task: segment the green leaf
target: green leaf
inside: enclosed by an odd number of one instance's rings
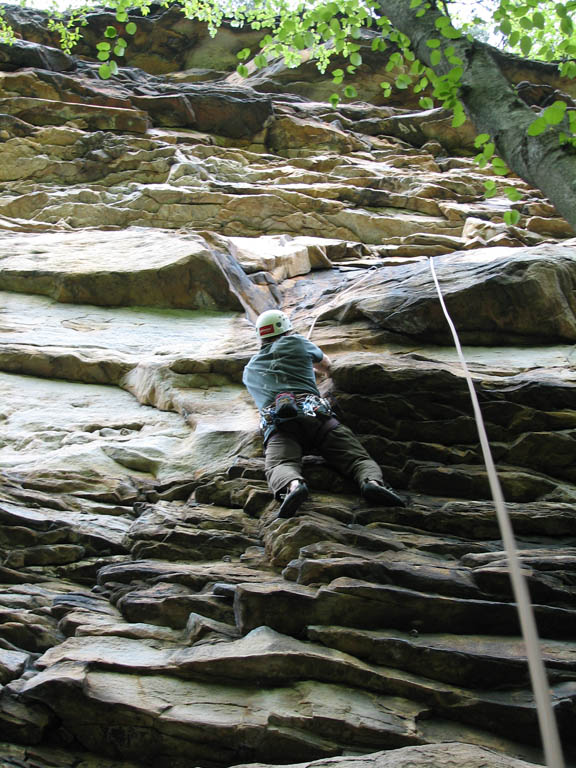
[[[494,197],[497,193],[497,189],[496,184],[493,180],[489,180],[484,183],[484,193],[487,198]]]
[[[330,3],[325,6],[320,8],[320,18],[324,21],[328,22],[334,14],[338,12],[339,8],[335,3]]]
[[[489,141],[490,137],[490,135],[486,133],[484,133],[476,136],[474,143],[475,148],[479,148],[480,147],[484,144]]]
[[[435,49],[435,48],[439,48],[441,44],[440,40],[436,39],[430,39],[426,41],[426,45],[430,48]]]
[[[127,22],[128,18],[128,14],[124,11],[118,10],[116,13],[116,20],[121,23]]]
[[[297,33],[293,38],[293,45],[299,50],[303,50],[306,48],[306,44],[304,38],[304,37],[301,33]]]
[[[97,56],[98,60],[103,61],[107,61],[110,57],[110,52],[108,51],[102,50],[98,52]]]
[[[567,10],[564,4],[562,3],[557,3],[555,7],[556,13],[559,17],[563,17],[567,14]]]
[[[483,150],[483,154],[486,159],[486,160],[490,160],[493,156],[495,151],[495,145],[493,142],[489,142],[484,146]]]
[[[360,66],[362,63],[362,56],[358,53],[352,53],[349,58],[351,64],[355,66]]]
[[[566,36],[570,36],[572,34],[574,26],[572,21],[570,17],[566,16],[561,19],[560,26],[561,30]]]
[[[576,62],[572,61],[567,62],[563,62],[561,68],[561,72],[562,76],[570,78],[576,78]]]
[[[358,93],[355,87],[350,85],[349,85],[344,88],[344,93],[347,98],[353,98],[357,97]]]
[[[111,71],[110,64],[106,63],[102,63],[104,64],[101,64],[98,70],[99,76],[103,79],[109,79],[111,76]]]
[[[396,88],[401,90],[409,88],[412,83],[412,79],[409,75],[405,74],[399,74],[395,81]]]
[[[503,34],[507,36],[510,35],[511,31],[512,31],[512,27],[511,23],[509,19],[504,19],[500,24],[500,30]]]
[[[532,19],[534,26],[540,29],[544,29],[545,25],[545,19],[544,15],[540,11],[536,11],[533,15]]]
[[[454,67],[448,72],[446,76],[450,81],[455,83],[459,81],[463,73],[463,67]]]
[[[338,94],[334,93],[330,95],[329,100],[333,108],[337,107],[340,101],[340,97]]]
[[[495,157],[492,160],[492,164],[493,170],[496,175],[506,175],[509,169],[504,161],[501,158]]]
[[[237,72],[241,77],[245,78],[249,75],[248,68],[243,64],[239,64],[237,67]]]
[[[423,0],[411,0],[410,5],[410,9],[413,9],[418,7],[422,4]]]
[[[431,64],[433,67],[438,65],[440,62],[442,58],[442,54],[440,50],[433,50],[430,57]]]
[[[334,79],[335,78],[341,78],[344,76],[344,72],[343,70],[338,68],[338,69],[333,70],[331,73]]]
[[[109,50],[111,46],[110,43],[106,42],[100,42],[96,45],[96,49],[99,51],[104,51]]]
[[[520,18],[520,22],[519,20],[520,25],[523,29],[528,30],[532,29],[533,25],[532,19],[526,16]]]
[[[557,125],[563,121],[566,111],[567,105],[561,101],[555,101],[553,104],[544,110],[542,117],[548,125]]]
[[[441,32],[443,36],[448,39],[457,39],[461,37],[461,33],[457,30],[450,26],[442,29]]]
[[[434,108],[434,104],[433,100],[429,97],[424,97],[420,98],[419,103],[420,107],[425,110],[433,109]]]
[[[517,202],[523,198],[523,194],[517,189],[513,187],[507,187],[504,191],[509,200],[513,202]]]
[[[530,136],[537,136],[541,134],[546,130],[547,124],[543,117],[538,117],[531,123],[527,130],[527,134]]]
[[[251,52],[250,48],[244,48],[237,53],[237,58],[241,61],[247,60],[250,56]]]
[[[115,42],[115,46],[119,48],[124,49],[127,47],[127,43],[124,39],[120,37]]]
[[[134,22],[130,22],[126,25],[125,29],[126,33],[130,35],[134,35],[137,30],[137,26]]]
[[[113,51],[115,56],[120,57],[124,56],[125,52],[125,48],[124,48],[120,46],[115,46],[114,51]]]
[[[254,63],[257,68],[263,68],[267,66],[267,58],[265,54],[261,53],[256,55],[254,59]]]
[[[104,36],[108,38],[115,38],[118,34],[118,33],[115,27],[111,26],[107,26],[104,32]],[[109,74],[108,77],[110,76]]]
[[[518,30],[515,30],[510,34],[509,39],[509,44],[513,47],[515,47],[518,43],[520,39],[520,34]]]
[[[523,55],[527,57],[532,47],[533,41],[528,35],[523,35],[520,41],[520,47]]]
[[[511,227],[516,225],[520,219],[520,213],[515,210],[510,210],[505,212],[503,217],[506,224]]]
[[[114,61],[110,61],[110,69],[112,74],[115,75],[118,73],[118,66],[116,62]]]
[[[386,98],[390,96],[392,91],[391,83],[387,82],[382,82],[381,81],[380,86],[383,90],[383,94]]]
[[[459,127],[466,122],[466,116],[464,112],[454,110],[454,116],[451,123],[452,127]]]

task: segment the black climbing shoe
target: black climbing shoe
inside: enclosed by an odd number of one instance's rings
[[[369,503],[380,506],[393,507],[391,506],[405,507],[407,502],[391,487],[375,480],[368,480],[363,483],[361,487],[361,492],[364,499]]]
[[[298,486],[293,490],[286,494],[283,500],[278,513],[278,518],[288,518],[293,516],[301,505],[308,497],[308,488],[304,482],[299,482]]]

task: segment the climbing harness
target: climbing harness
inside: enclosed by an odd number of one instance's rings
[[[268,406],[261,411],[260,429],[265,433],[270,429],[300,416],[307,416],[334,417],[330,402],[327,399],[311,393],[282,393],[276,397],[274,403]],[[290,415],[282,415],[286,413],[282,408],[289,395],[294,403],[296,412],[292,411]]]
[[[527,586],[522,573],[511,523],[491,452],[479,403],[472,379],[464,357],[456,329],[446,307],[435,270],[433,257],[429,257],[430,268],[443,312],[451,331],[460,362],[464,372],[471,398],[479,437],[491,491],[496,509],[500,531],[506,552],[512,587],[518,611],[523,638],[526,646],[529,670],[535,699],[547,768],[564,768],[563,755],[556,722],[550,699],[547,675],[542,657],[536,624]]]

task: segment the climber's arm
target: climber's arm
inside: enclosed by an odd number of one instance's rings
[[[321,360],[314,363],[314,368],[318,373],[323,374],[329,377],[331,372],[331,361],[325,353]]]

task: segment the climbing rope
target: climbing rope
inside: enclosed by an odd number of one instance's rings
[[[492,495],[495,505],[501,534],[506,552],[513,592],[519,616],[523,638],[526,646],[529,669],[537,710],[545,758],[548,768],[564,768],[563,755],[556,722],[550,699],[547,675],[542,657],[536,624],[527,586],[522,572],[510,519],[494,464],[478,399],[462,350],[457,332],[445,304],[434,266],[434,261],[431,256],[428,261],[443,312],[451,331],[455,345],[466,379],[472,402],[479,437]]]

